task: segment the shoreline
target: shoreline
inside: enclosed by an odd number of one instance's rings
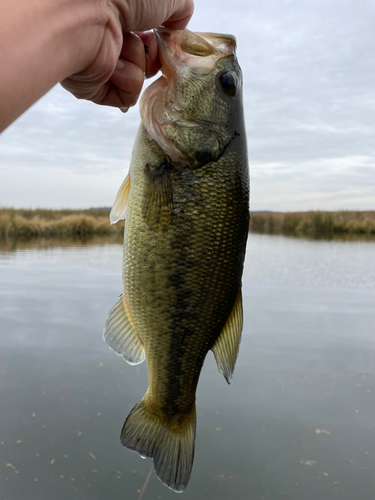
[[[19,209],[0,209],[0,238],[5,239],[10,239],[29,240],[37,238],[85,238],[96,235],[99,236],[122,235],[124,227],[124,221],[120,221],[115,225],[111,225],[109,219],[109,209],[65,210],[59,210],[37,209],[33,210]]]
[[[307,212],[266,212],[252,213],[250,217],[250,231],[259,233],[270,234],[279,234],[310,237],[329,237],[341,235],[362,235],[375,236],[375,211],[337,211],[333,212],[323,211],[309,211]]]
[[[50,239],[61,238],[86,238],[96,236],[122,236],[124,227],[124,221],[119,221],[116,225],[111,225],[109,219],[110,208],[77,210],[21,209],[0,208],[0,240],[18,240],[27,241],[40,238]],[[321,211],[310,211],[306,212],[251,212],[249,229],[252,233],[275,234],[315,238],[339,236],[364,236],[375,237],[375,211],[339,211],[335,212]]]

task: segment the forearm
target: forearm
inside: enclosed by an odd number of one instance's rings
[[[56,84],[68,76],[87,67],[98,52],[108,19],[109,14],[102,0],[20,0],[14,1],[0,0],[0,132],[4,129]]]

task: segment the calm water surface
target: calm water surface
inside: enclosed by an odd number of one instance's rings
[[[250,234],[243,287],[245,316],[244,333],[234,378],[230,387],[218,372],[212,354],[208,355],[201,377],[197,397],[197,431],[195,463],[190,483],[183,496],[187,500],[287,499],[292,500],[375,500],[375,242],[320,242],[274,236]],[[132,367],[106,347],[101,338],[104,322],[121,289],[122,246],[117,244],[69,245],[4,248],[0,255],[0,500],[62,500],[173,499],[177,495],[164,487],[151,471],[152,463],[123,448],[118,440],[125,417],[147,388],[147,365]]]

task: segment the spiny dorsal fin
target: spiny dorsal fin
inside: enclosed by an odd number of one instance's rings
[[[122,184],[116,196],[114,204],[110,213],[110,223],[113,224],[117,223],[121,219],[125,219],[127,210],[128,200],[130,188],[130,172],[129,172]]]
[[[228,384],[230,383],[233,373],[238,353],[243,324],[242,296],[241,289],[240,289],[231,313],[220,334],[212,348],[217,364],[219,370],[224,376]]]
[[[167,486],[177,492],[182,492],[186,487],[190,478],[194,456],[196,421],[195,404],[189,414],[178,415],[173,419],[165,419],[160,414],[152,413],[147,407],[147,392],[145,397],[135,406],[125,421],[121,434],[121,441],[124,446],[139,453],[142,458],[148,457],[153,458],[155,471],[160,480]]]
[[[166,230],[171,226],[174,206],[173,197],[173,191],[172,184],[169,173],[173,167],[165,158],[162,163],[155,168],[147,164],[144,169],[145,175],[145,179],[142,212],[147,224],[155,229]]]
[[[127,304],[123,292],[116,303],[111,310],[105,324],[103,338],[109,347],[113,349],[118,355],[122,355],[128,363],[134,365],[142,363],[145,358],[144,348],[135,329],[133,321],[129,312]]]

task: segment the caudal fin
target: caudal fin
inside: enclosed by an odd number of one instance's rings
[[[133,409],[126,420],[121,433],[121,441],[124,446],[139,453],[143,457],[153,458],[155,471],[157,475],[164,484],[176,492],[182,492],[186,487],[190,478],[194,456],[196,418],[195,407],[189,416],[180,419],[174,418],[172,422],[166,420],[148,411],[145,404],[145,399],[142,399]]]

